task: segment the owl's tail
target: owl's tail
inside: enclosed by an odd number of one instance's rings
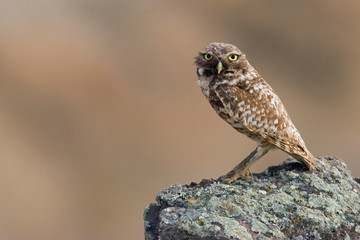
[[[302,163],[307,167],[309,171],[313,171],[311,170],[315,169],[316,160],[312,154],[308,151],[307,151],[305,155],[303,155],[291,154],[291,156],[295,158],[298,161]]]

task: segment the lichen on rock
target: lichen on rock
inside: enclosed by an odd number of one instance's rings
[[[309,172],[299,163],[289,160],[277,166],[271,167],[261,173],[253,174],[251,182],[238,180],[229,185],[216,180],[204,180],[198,184],[194,183],[187,185],[176,184],[162,190],[156,197],[157,203],[149,205],[144,211],[145,239],[149,240],[156,239],[242,239],[297,239],[360,239],[360,185],[357,180],[352,177],[344,162],[336,157],[318,157],[316,170]]]

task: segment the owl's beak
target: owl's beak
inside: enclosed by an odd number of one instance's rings
[[[222,61],[220,60],[217,65],[218,74],[220,74],[223,69]]]

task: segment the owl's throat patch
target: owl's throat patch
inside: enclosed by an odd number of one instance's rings
[[[205,76],[203,77],[208,77],[212,76],[216,74],[216,72],[208,69],[202,68],[197,68],[197,73],[198,77]]]

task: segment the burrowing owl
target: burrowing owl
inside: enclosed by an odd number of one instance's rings
[[[307,149],[304,142],[295,126],[292,122],[279,98],[274,91],[265,81],[255,69],[250,65],[245,56],[238,48],[233,45],[224,43],[212,43],[200,52],[195,61],[197,68],[198,82],[204,94],[218,115],[238,131],[244,134],[257,142],[257,146],[255,150],[231,171],[222,177],[229,183],[239,178],[245,177],[251,164],[259,159],[271,149],[276,147],[289,154],[302,163],[311,171],[315,166],[315,160],[313,156]]]

